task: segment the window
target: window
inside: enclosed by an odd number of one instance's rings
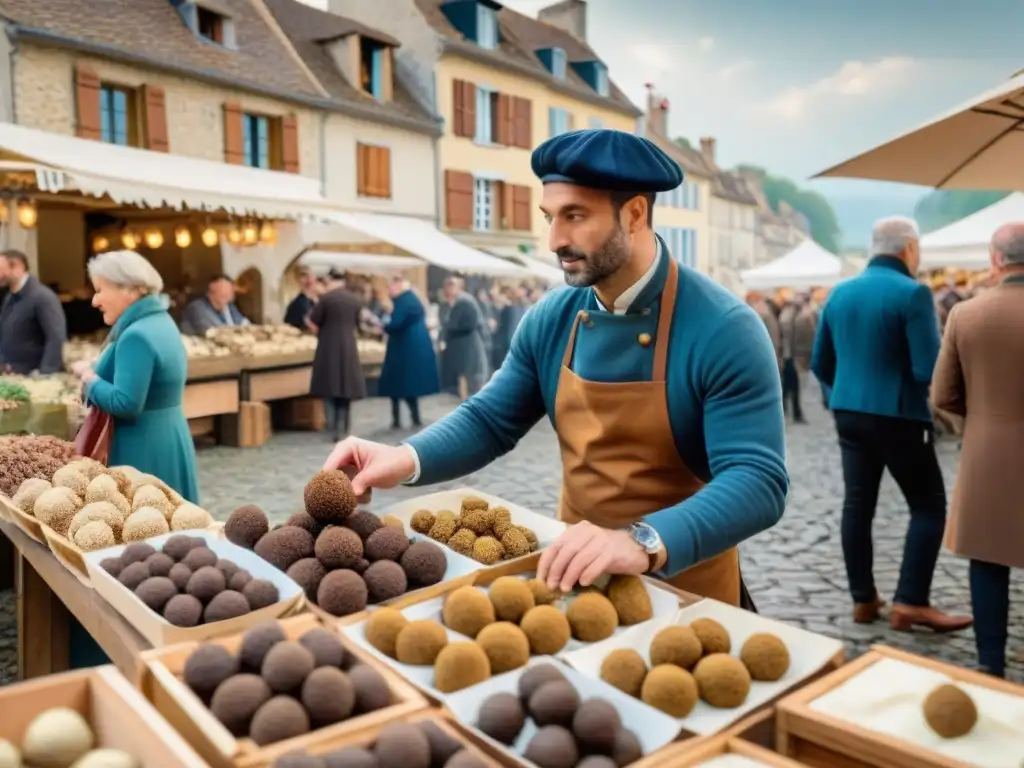
[[[565,50],[556,47],[551,49],[551,71],[553,76],[557,79],[564,80],[566,76],[566,70],[567,60]]]
[[[198,34],[206,40],[220,44],[224,44],[224,20],[222,16],[204,7],[197,6],[196,10],[197,18],[196,22]]]
[[[478,231],[490,231],[492,227],[494,206],[494,182],[487,179],[475,178],[474,183],[473,228]]]
[[[360,84],[363,91],[371,95],[376,99],[380,100],[384,98],[384,60],[385,51],[383,46],[371,40],[360,37]]]
[[[491,7],[478,1],[476,11],[476,42],[481,48],[492,49],[497,48],[499,40],[497,11]]]
[[[362,197],[391,198],[390,150],[386,147],[357,143],[357,194]]]
[[[270,117],[250,114],[243,114],[242,118],[243,128],[243,163],[248,166],[264,169],[271,169],[271,154]]]
[[[656,205],[681,209],[700,210],[700,188],[696,183],[684,181],[680,186],[672,190],[659,193],[656,198]]]
[[[659,227],[655,230],[664,240],[672,256],[681,264],[692,269],[696,269],[698,259],[697,248],[697,231],[691,228],[671,227]]]
[[[571,126],[571,119],[569,113],[564,108],[549,107],[549,116],[550,136],[554,137],[570,130]]]
[[[595,90],[600,96],[607,97],[609,94],[609,81],[607,69],[603,64],[598,63],[595,66],[594,78],[595,76]]]
[[[589,121],[589,127],[592,129],[602,129],[605,127],[604,123],[602,119],[598,117],[591,117]]]
[[[476,91],[476,130],[474,138],[477,142],[490,144],[498,142],[498,121],[497,121],[499,93],[485,87],[477,86]]]
[[[100,91],[100,138],[104,142],[126,146],[134,145],[136,135],[135,94],[131,90],[108,85],[102,85]]]

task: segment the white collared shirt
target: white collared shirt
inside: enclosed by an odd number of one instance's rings
[[[650,267],[638,281],[628,288],[615,300],[612,310],[614,315],[624,315],[631,305],[653,278],[664,252],[663,247],[659,239],[657,252]],[[607,311],[595,291],[595,299],[601,310]]]

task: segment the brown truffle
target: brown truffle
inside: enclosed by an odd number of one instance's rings
[[[355,704],[355,692],[346,674],[340,670],[330,667],[320,667],[314,669],[305,680],[302,685],[300,698],[308,713],[313,724],[319,726],[329,725],[346,719],[351,715]]]
[[[177,588],[169,578],[165,577],[154,576],[143,581],[135,590],[136,596],[151,610],[160,614],[170,599],[178,594]]]
[[[463,586],[453,591],[445,598],[442,610],[442,618],[445,625],[456,632],[474,639],[482,629],[496,620],[494,607],[486,593],[472,586]]]
[[[226,581],[222,572],[212,566],[204,566],[195,571],[190,578],[185,591],[205,603],[209,602],[216,595],[222,592],[226,586]]]
[[[530,642],[531,650],[534,655],[552,655],[561,651],[569,642],[571,635],[570,625],[565,615],[552,605],[542,605],[534,608],[527,612],[520,625]]]
[[[251,574],[246,569],[241,569],[231,577],[228,583],[229,588],[235,591],[243,591],[244,588],[252,578]]]
[[[134,562],[122,568],[117,578],[120,583],[130,590],[134,591],[140,584],[151,576],[148,566],[143,562]]]
[[[624,768],[640,760],[643,756],[643,751],[638,738],[634,732],[628,729],[623,728],[618,732],[612,757],[618,768]]]
[[[318,536],[324,528],[324,524],[317,521],[305,511],[301,510],[294,513],[285,521],[284,526],[293,526],[301,528],[308,531],[314,538]]]
[[[407,586],[407,578],[405,572],[398,563],[388,560],[380,560],[371,564],[362,575],[367,587],[369,601],[373,603],[381,603],[397,597],[405,593]]]
[[[386,607],[372,612],[366,622],[364,628],[365,636],[368,643],[382,653],[392,658],[397,658],[396,644],[399,634],[409,623],[408,619],[398,610]]]
[[[705,656],[718,653],[727,654],[731,651],[731,639],[726,629],[716,620],[708,618],[699,618],[689,624],[700,641]]]
[[[312,653],[316,667],[326,666],[347,668],[346,659],[346,651],[337,636],[326,628],[318,627],[309,630],[300,637],[298,643]]]
[[[422,541],[411,544],[401,557],[400,563],[407,576],[410,587],[427,587],[438,583],[444,578],[447,568],[447,560],[442,549],[431,542]]]
[[[690,626],[680,625],[670,625],[658,631],[650,643],[649,654],[652,666],[656,666],[664,664],[673,664],[690,671],[703,655],[702,645],[696,634]]]
[[[316,593],[320,583],[327,571],[317,558],[302,558],[287,569],[287,576],[297,583],[303,590],[309,600],[315,601]]]
[[[751,677],[746,667],[740,660],[725,653],[716,653],[704,657],[696,666],[693,673],[702,699],[710,705],[717,708],[734,708],[739,706],[745,701],[750,689]]]
[[[526,705],[535,691],[548,682],[565,681],[565,676],[558,668],[551,664],[544,663],[530,666],[520,675],[518,685],[518,694],[522,702]]]
[[[229,590],[225,590],[214,596],[203,611],[204,623],[208,624],[227,620],[248,614],[252,609],[248,601],[241,593]]]
[[[530,741],[523,755],[525,759],[533,763],[540,768],[574,768],[579,759],[579,751],[574,738],[570,731],[563,727],[551,725],[541,728]]]
[[[357,500],[348,476],[342,470],[324,470],[316,474],[307,484],[304,491],[304,502],[307,513],[321,523],[342,523],[355,511]]]
[[[653,608],[650,596],[644,583],[638,576],[624,575],[613,575],[609,582],[606,593],[618,615],[620,626],[630,626],[653,618]]]
[[[339,526],[332,526],[325,529],[316,540],[314,550],[316,558],[322,563],[327,570],[332,570],[344,568],[351,569],[363,559],[364,542],[355,531]]]
[[[260,610],[275,604],[280,600],[279,592],[276,586],[272,582],[262,579],[250,579],[246,583],[241,592],[247,601],[253,611]]]
[[[368,511],[360,510],[355,512],[345,521],[344,525],[355,532],[359,536],[362,541],[366,541],[373,533],[383,527],[381,519],[376,515]]]
[[[377,758],[371,750],[363,747],[345,747],[334,751],[324,756],[324,768],[379,768]]]
[[[454,534],[457,528],[455,517],[453,513],[446,510],[442,510],[435,515],[434,523],[427,534],[429,538],[433,539],[442,543],[447,543]]]
[[[770,633],[754,633],[744,643],[740,652],[740,659],[746,666],[753,680],[772,682],[779,680],[788,670],[790,665],[790,655],[788,649],[781,639]]]
[[[473,547],[477,539],[477,535],[472,530],[466,529],[460,529],[454,533],[447,542],[447,546],[454,551],[464,556],[468,557],[472,556]]]
[[[231,577],[241,569],[237,564],[230,560],[225,558],[219,558],[215,564],[215,567],[223,573],[226,580],[230,581]]]
[[[427,666],[435,664],[437,657],[441,651],[448,643],[448,635],[444,627],[432,620],[417,620],[409,623],[401,628],[395,639],[395,657],[399,662],[412,665]]]
[[[392,514],[381,516],[381,521],[384,526],[395,528],[404,532],[405,530],[405,526],[401,519]]]
[[[179,594],[170,598],[165,607],[163,613],[164,618],[172,625],[185,628],[197,626],[202,619],[203,605],[198,599],[186,594]]]
[[[115,578],[117,578],[123,568],[123,566],[119,558],[115,557],[111,557],[101,560],[100,567],[110,575]]]
[[[263,536],[255,546],[255,553],[281,571],[285,571],[298,560],[314,556],[314,540],[312,535],[306,530],[296,527],[282,527]]]
[[[539,579],[535,578],[528,581],[527,583],[533,595],[534,599],[536,605],[549,605],[555,602],[561,597],[561,593],[557,590],[553,590],[547,587],[547,584]]]
[[[489,504],[485,499],[472,495],[463,497],[461,504],[461,510],[463,515],[470,512],[477,511],[481,511],[485,512],[489,510]],[[488,524],[493,519],[493,515],[488,515]]]
[[[531,552],[531,548],[529,542],[523,533],[514,527],[510,527],[500,538],[500,542],[507,558],[516,558],[524,556]]]
[[[187,566],[182,563],[176,563],[168,573],[168,579],[169,577],[181,593],[187,588],[187,585],[192,576],[192,572]]]
[[[474,543],[472,557],[476,560],[486,565],[492,565],[505,557],[505,551],[501,543],[493,537],[485,535],[478,537]]]
[[[240,662],[244,668],[255,671],[260,670],[266,655],[272,647],[278,643],[286,641],[286,635],[280,624],[272,619],[260,623],[250,628],[243,634],[239,652]]]
[[[410,546],[410,542],[405,533],[394,528],[385,526],[379,529],[368,537],[365,547],[365,557],[371,561],[386,560],[398,561]]]
[[[124,548],[120,556],[121,563],[125,567],[133,563],[146,561],[152,555],[157,551],[150,545],[143,542],[133,542]]]
[[[522,730],[525,723],[525,713],[518,697],[513,694],[503,692],[494,694],[487,698],[480,707],[477,719],[476,727],[485,734],[505,745],[512,745]]]
[[[589,755],[576,764],[576,768],[617,768],[616,762],[610,757],[603,755]]]
[[[542,685],[533,693],[528,702],[527,707],[529,713],[538,726],[554,725],[569,726],[580,703],[579,695],[573,686],[566,680],[548,682]]]
[[[418,724],[430,743],[431,761],[431,768],[445,768],[447,761],[464,748],[462,742],[440,727],[433,720],[423,719]]]
[[[161,551],[150,556],[145,562],[150,571],[151,575],[155,577],[168,577],[172,568],[176,564],[173,558]]]
[[[289,693],[297,690],[315,666],[314,656],[307,649],[297,642],[286,641],[274,644],[266,654],[261,667],[261,675],[275,693]]]
[[[460,519],[460,524],[462,528],[467,529],[479,536],[491,533],[492,517],[487,510],[464,510]]]
[[[621,718],[615,707],[605,700],[594,698],[582,702],[575,712],[572,722],[572,731],[584,753],[606,755],[611,753],[614,749],[616,735],[622,726]]]
[[[435,517],[433,513],[428,510],[422,509],[415,512],[410,519],[410,527],[416,532],[424,535],[428,534],[435,521]]]
[[[365,609],[368,601],[368,591],[365,583],[360,575],[350,570],[337,570],[327,574],[321,582],[317,594],[317,604],[320,608],[334,616],[345,616],[357,613]]]
[[[266,514],[258,507],[254,505],[244,505],[231,513],[226,523],[224,531],[227,539],[237,545],[252,550],[256,544],[269,530],[269,524]]]
[[[603,660],[600,670],[600,678],[614,687],[635,698],[640,698],[642,686],[648,671],[646,663],[641,655],[632,648],[622,648],[611,651]]]
[[[476,641],[488,656],[492,675],[496,675],[526,666],[530,657],[530,644],[523,630],[512,622],[496,622],[485,627],[477,634]]]
[[[573,637],[583,642],[596,642],[606,639],[612,635],[618,626],[618,615],[611,601],[606,597],[598,592],[586,592],[577,596],[570,604],[566,612],[566,616],[572,629]]]
[[[952,684],[943,684],[932,690],[924,701],[923,708],[924,718],[931,729],[942,738],[949,739],[965,736],[973,730],[978,720],[978,711],[973,699],[961,688]]]
[[[429,741],[420,728],[416,724],[402,723],[393,723],[383,727],[377,737],[374,750],[380,768],[429,768],[431,759]]]
[[[698,685],[693,676],[686,670],[673,664],[663,664],[652,668],[644,679],[640,699],[649,705],[673,717],[679,718],[686,717],[692,710],[698,699]]]
[[[457,642],[445,646],[438,655],[434,665],[435,677],[435,688],[443,693],[452,693],[487,680],[491,675],[489,659],[480,646],[473,642]]]
[[[270,688],[262,678],[253,674],[238,674],[224,681],[214,691],[210,705],[211,712],[234,736],[239,737],[247,735],[254,713],[273,696]]]
[[[307,733],[310,728],[308,716],[304,708],[294,699],[288,696],[279,695],[270,699],[259,708],[253,716],[249,735],[258,746],[264,746]]]
[[[497,579],[491,584],[488,590],[488,595],[495,609],[495,615],[498,620],[512,622],[518,624],[530,609],[536,606],[532,591],[524,580],[513,576],[504,576]]]
[[[349,670],[348,675],[355,691],[356,701],[355,712],[362,714],[379,710],[389,706],[392,700],[390,689],[384,677],[378,672],[367,664],[357,664]]]
[[[205,541],[203,546],[194,546],[184,558],[181,562],[187,566],[194,572],[202,568],[207,567],[215,568],[218,558],[217,554],[205,546]]]
[[[202,699],[207,702],[217,687],[224,681],[236,674],[239,670],[239,660],[222,646],[212,643],[205,643],[196,648],[186,659],[183,671],[184,682]]]

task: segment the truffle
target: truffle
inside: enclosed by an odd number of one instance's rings
[[[456,632],[471,638],[475,638],[482,628],[495,621],[495,609],[486,593],[472,586],[464,586],[458,588],[449,594],[444,601],[442,612],[442,618],[445,625]]]
[[[638,576],[628,575],[613,575],[609,582],[606,593],[617,613],[620,626],[630,626],[651,619],[653,615],[653,608],[650,596],[644,583]]]
[[[116,545],[116,538],[114,532],[107,523],[97,520],[93,520],[80,527],[73,538],[73,543],[86,552],[101,550]]]
[[[439,583],[444,577],[447,570],[447,559],[441,548],[430,542],[413,542],[401,557],[400,564],[405,571],[410,585],[416,587],[426,587]]]
[[[565,681],[565,676],[558,668],[551,664],[544,663],[531,666],[520,675],[518,685],[518,694],[521,701],[525,704],[529,701],[535,691],[548,682]]]
[[[373,752],[366,748],[360,747],[346,747],[331,752],[324,757],[325,768],[378,768],[377,759]]]
[[[579,759],[579,751],[573,735],[564,727],[552,726],[543,727],[536,733],[527,746],[523,756],[540,768],[574,768]]]
[[[401,629],[396,637],[395,652],[395,657],[399,662],[412,665],[427,666],[435,664],[438,656],[443,648],[448,645],[448,635],[444,627],[432,620],[417,620],[409,623]]]
[[[407,586],[407,578],[405,572],[398,563],[388,560],[380,560],[371,564],[362,575],[367,587],[369,601],[373,603],[381,603],[392,599],[405,593]]]
[[[352,569],[363,557],[364,542],[355,531],[339,526],[333,526],[325,529],[316,539],[314,549],[315,556],[327,570],[343,569]]]
[[[19,487],[12,500],[16,507],[27,514],[32,515],[35,502],[41,494],[52,487],[50,483],[46,480],[38,478],[28,478],[23,481]]]
[[[226,538],[231,542],[239,546],[252,550],[260,540],[269,530],[269,523],[265,514],[260,508],[253,505],[246,505],[236,509],[229,516],[224,529]]]
[[[536,606],[532,591],[524,580],[511,576],[503,576],[495,580],[489,587],[488,595],[494,607],[497,620],[512,622],[518,624],[530,609]]]
[[[534,532],[524,526],[515,525],[513,527],[520,531],[528,541],[531,551],[536,551],[539,547],[539,540]]]
[[[327,574],[321,582],[317,594],[317,605],[325,611],[334,616],[345,616],[360,612],[366,608],[368,597],[368,591],[365,583],[360,575],[350,570],[337,570]]]
[[[514,527],[510,527],[500,538],[501,545],[507,558],[515,558],[525,556],[531,552],[531,548],[529,542],[523,533]]]
[[[741,648],[740,659],[746,666],[753,680],[772,682],[779,680],[788,670],[790,665],[790,655],[788,649],[781,639],[770,633],[755,633],[746,640]]]
[[[524,666],[528,663],[530,655],[530,644],[523,630],[512,622],[496,622],[483,628],[476,637],[476,641],[488,656],[492,675],[498,675]]]
[[[383,727],[377,737],[374,750],[380,768],[429,768],[431,760],[429,741],[417,725],[406,723],[394,723]]]
[[[192,571],[187,566],[182,563],[175,563],[170,570],[167,575],[175,584],[179,591],[184,591],[192,575]]]
[[[648,671],[646,663],[641,655],[635,650],[631,648],[619,648],[608,654],[602,662],[600,669],[600,678],[614,687],[635,698],[640,698],[643,684]]]
[[[145,561],[157,551],[149,544],[141,542],[132,543],[125,547],[120,556],[121,561],[123,566],[127,566],[133,563]]]
[[[152,576],[168,577],[172,568],[176,564],[173,558],[162,552],[157,552],[150,556],[145,562]]]
[[[255,553],[281,571],[285,571],[298,560],[314,556],[314,540],[312,534],[305,530],[297,527],[283,527],[268,533],[261,538],[254,548]]]
[[[382,608],[371,613],[365,624],[365,636],[368,643],[383,654],[392,658],[397,658],[396,644],[399,634],[409,623],[405,616],[398,610],[391,608]]]
[[[462,499],[461,506],[461,510],[463,515],[469,512],[478,511],[483,511],[485,512],[489,510],[489,505],[486,500],[476,496],[467,496]],[[488,525],[493,520],[493,514],[487,517]]]
[[[367,664],[358,664],[349,670],[348,675],[355,691],[356,703],[355,709],[357,713],[363,714],[383,709],[391,704],[391,691],[384,677],[378,672]]]
[[[687,716],[692,710],[698,699],[698,685],[693,676],[687,670],[672,664],[662,664],[651,669],[644,680],[640,697],[647,704],[673,717],[680,718]]]
[[[275,760],[271,768],[329,768],[326,759],[317,755],[313,755],[297,750],[283,755]]]
[[[64,487],[53,487],[42,492],[37,498],[33,507],[33,514],[42,523],[55,531],[62,536],[66,536],[72,519],[80,507],[79,501],[72,490]]]
[[[612,757],[616,765],[620,768],[622,768],[640,760],[643,756],[643,751],[638,738],[634,732],[628,729],[623,728],[618,732]]]
[[[138,562],[125,566],[118,575],[118,581],[128,589],[134,591],[140,584],[151,576],[148,566],[143,562]]]
[[[614,748],[616,735],[623,725],[618,712],[610,703],[602,699],[593,698],[582,702],[576,711],[572,721],[572,731],[584,753],[606,755],[611,753]]]
[[[187,583],[186,592],[206,604],[226,588],[226,579],[221,571],[212,566],[204,566],[194,572]]]
[[[381,516],[381,521],[384,526],[396,528],[404,532],[405,530],[405,526],[401,519],[392,514]]]
[[[273,583],[267,580],[261,579],[250,579],[245,584],[241,592],[247,601],[253,611],[260,610],[278,602],[280,598],[279,591]]]
[[[739,706],[745,701],[750,689],[751,677],[746,667],[740,660],[725,653],[714,653],[701,659],[694,669],[693,676],[696,681],[701,698],[710,705],[717,708],[734,708]]]
[[[74,763],[91,749],[95,742],[95,735],[86,720],[75,710],[60,706],[47,709],[34,717],[25,728],[21,741],[22,754],[25,764],[42,768],[65,768]]]
[[[147,507],[155,509],[161,512],[164,516],[165,520],[169,518],[171,513],[171,505],[165,493],[155,486],[146,484],[136,488],[131,497],[131,509],[133,513],[142,508]]]
[[[169,600],[178,594],[178,590],[172,581],[168,577],[153,576],[142,582],[135,590],[136,596],[152,611],[161,614]]]
[[[125,520],[122,531],[122,539],[126,542],[143,540],[164,534],[169,531],[169,526],[166,518],[160,510],[150,507],[141,507],[135,511]]]
[[[583,642],[597,642],[609,638],[618,626],[618,615],[610,600],[598,592],[586,592],[577,596],[570,604],[566,613],[574,638]]]
[[[468,529],[460,529],[454,533],[448,541],[447,546],[454,551],[466,557],[472,557],[473,547],[477,539],[477,535],[472,531]]]
[[[702,645],[703,655],[708,655],[721,653],[728,654],[731,650],[731,639],[726,629],[716,620],[708,618],[702,618],[694,620],[690,625]]]
[[[252,610],[249,601],[240,593],[229,590],[225,590],[214,596],[204,610],[204,623],[208,624],[231,619],[248,613]]]
[[[494,694],[487,698],[481,706],[478,715],[476,727],[485,734],[505,745],[512,745],[522,730],[525,723],[525,713],[518,697],[513,694],[504,692]]]
[[[315,666],[345,667],[346,653],[342,644],[335,634],[322,627],[317,627],[307,631],[297,641],[313,655]]]
[[[72,768],[141,768],[141,763],[132,755],[122,750],[111,748],[97,748],[89,751],[73,764]]]
[[[277,695],[265,702],[255,713],[252,719],[249,735],[258,746],[263,746],[307,733],[310,728],[308,716],[305,710],[296,700],[284,695]]]
[[[338,669],[330,667],[319,667],[310,672],[302,684],[301,693],[301,700],[306,709],[313,724],[320,726],[336,723],[348,718],[354,709],[355,701],[355,692],[346,674]]]
[[[127,499],[132,489],[132,483],[126,472],[118,467],[108,468],[105,474],[113,478],[121,495]]]
[[[492,517],[486,510],[471,510],[467,511],[464,509],[460,519],[460,526],[473,532],[478,536],[489,534],[491,529]]]
[[[617,764],[612,758],[604,755],[589,755],[576,764],[576,768],[616,768]]]
[[[78,530],[87,523],[97,521],[105,523],[112,531],[116,539],[120,538],[124,522],[124,517],[114,505],[106,501],[99,501],[86,504],[83,508],[74,515],[69,524],[67,531],[67,537],[73,540]]]
[[[546,682],[531,695],[527,705],[528,712],[539,727],[554,725],[569,726],[580,703],[579,695],[573,686],[566,680]]]
[[[455,532],[457,527],[454,513],[444,510],[439,512],[435,516],[434,523],[427,534],[429,538],[433,539],[441,543],[447,543]]]
[[[57,470],[52,477],[52,483],[54,487],[62,487],[67,488],[80,498],[84,498],[90,482],[88,475],[81,472],[77,471],[75,467],[69,465]]]
[[[324,526],[303,510],[294,513],[285,521],[284,526],[293,526],[302,528],[308,531],[315,537],[319,535],[323,530]]]
[[[535,578],[527,582],[528,586],[532,593],[536,605],[549,605],[553,603],[561,597],[561,593],[557,590],[550,589],[547,584],[539,579]]]
[[[689,626],[681,625],[671,625],[657,632],[651,642],[649,649],[649,655],[652,666],[656,666],[664,664],[673,664],[684,669],[691,670],[704,654],[701,643],[693,629]]]
[[[302,588],[309,600],[315,601],[317,590],[321,581],[327,572],[319,560],[315,558],[304,558],[297,561],[288,568],[287,575]]]
[[[272,619],[260,623],[247,630],[243,635],[239,651],[240,662],[244,668],[254,671],[260,670],[266,655],[272,647],[278,643],[286,641],[286,636],[280,624]]]
[[[167,555],[176,561],[180,561],[184,559],[192,548],[191,538],[183,534],[177,534],[168,538],[164,543],[162,549],[163,553]]]
[[[186,594],[179,594],[170,598],[163,611],[164,618],[172,625],[185,628],[197,626],[201,621],[203,610],[203,605],[198,599]]]
[[[428,510],[422,509],[415,512],[412,516],[410,522],[410,527],[416,532],[427,536],[435,521],[435,517],[433,513]]]
[[[222,683],[214,691],[210,705],[211,712],[234,736],[241,737],[248,733],[251,721],[256,711],[272,697],[272,691],[264,680],[256,674],[236,674]]]
[[[365,557],[371,561],[386,560],[399,561],[402,556],[410,547],[410,542],[405,533],[394,528],[385,526],[377,530],[368,537],[365,547]]]
[[[378,516],[368,511],[363,510],[359,510],[350,515],[343,525],[355,532],[364,542],[376,531],[383,527],[383,524]]]
[[[186,659],[183,671],[184,682],[202,699],[208,702],[218,685],[239,672],[239,660],[224,647],[213,643],[206,643],[195,649]]]
[[[478,537],[474,543],[472,555],[473,559],[486,565],[491,565],[501,560],[505,555],[505,551],[501,543],[493,537],[487,535]]]
[[[438,655],[434,665],[435,677],[435,688],[443,693],[452,693],[487,680],[491,675],[490,665],[487,655],[475,642],[457,642],[445,646]]]
[[[205,510],[193,504],[186,503],[177,507],[172,513],[170,519],[170,528],[175,531],[186,530],[195,530],[208,528],[213,522],[211,515]]]
[[[420,727],[430,744],[431,758],[431,768],[444,768],[448,760],[463,749],[462,743],[448,732],[444,730],[431,720],[419,720]]]
[[[111,495],[121,493],[114,478],[105,474],[101,474],[90,480],[86,489],[84,496],[84,500],[87,504],[93,502],[107,500]]]
[[[315,667],[313,654],[299,643],[286,641],[273,645],[265,655],[261,669],[261,675],[275,693],[289,693],[297,690]]]
[[[252,580],[251,574],[246,569],[240,569],[229,579],[228,586],[231,589],[237,591],[243,591],[244,587]]]
[[[978,718],[978,712],[975,703],[965,691],[955,685],[943,684],[932,690],[924,701],[923,708],[924,717],[930,728],[942,738],[950,739],[965,736],[973,730]]]
[[[241,569],[237,564],[230,560],[225,558],[220,558],[215,562],[215,567],[223,573],[227,581],[230,581],[231,577]]]
[[[119,575],[123,567],[119,557],[108,557],[101,561],[100,566],[102,569],[115,578]]]
[[[357,500],[348,476],[342,470],[325,470],[316,474],[307,484],[304,490],[304,502],[307,513],[321,523],[342,523],[355,511]]]

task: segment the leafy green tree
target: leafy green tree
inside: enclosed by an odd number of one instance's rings
[[[925,195],[916,205],[914,213],[922,232],[928,232],[941,228],[983,209],[997,202],[1007,196],[1008,192],[961,190],[933,190]]]
[[[679,146],[687,150],[694,150],[694,148],[690,141],[685,137],[678,137],[673,141]]]

